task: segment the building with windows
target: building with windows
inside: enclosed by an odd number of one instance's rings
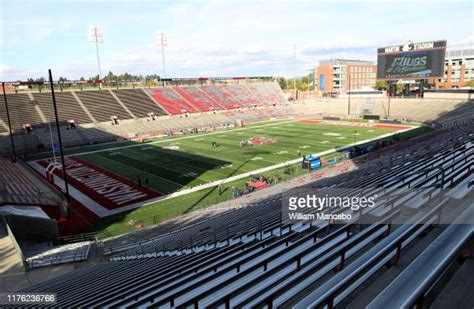
[[[320,60],[318,65],[315,69],[316,83],[318,88],[321,93],[344,93],[353,90],[359,90],[371,88],[375,87],[377,66],[371,61],[338,59]]]
[[[439,79],[435,81],[435,86],[439,88],[455,88],[464,87],[466,82],[474,79],[474,48],[459,48],[457,49],[449,49],[446,51],[445,62],[445,70],[443,79]]]

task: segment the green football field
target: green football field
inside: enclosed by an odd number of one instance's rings
[[[131,143],[90,146],[88,153],[81,149],[67,149],[67,154],[74,155],[135,181],[141,176],[149,179],[148,186],[164,194],[173,192],[211,182],[215,184],[226,178],[268,167],[273,169],[259,174],[268,178],[277,174],[282,182],[309,172],[299,166],[300,160],[296,160],[296,164],[291,165],[290,173],[286,173],[288,167],[271,168],[276,164],[299,158],[297,152],[299,148],[302,154],[313,154],[373,138],[389,133],[394,133],[396,129],[373,128],[322,124],[280,120],[251,124],[243,128],[217,131],[213,133],[185,135],[181,137],[163,139],[141,143]],[[188,212],[230,199],[232,187],[242,189],[251,177],[243,177],[222,184],[220,189],[215,185],[182,195],[150,203],[133,210],[104,218],[95,224],[90,231],[96,233],[97,237],[102,238],[129,232],[135,229],[135,223],[140,222],[144,226],[152,225]],[[419,127],[399,135],[403,140],[426,133],[430,128],[410,123],[403,124]],[[252,138],[271,138],[275,143],[240,147],[240,142]],[[338,155],[335,152],[325,156],[327,159]],[[212,142],[216,142],[218,146],[212,148]]]
[[[227,178],[298,158],[298,149],[302,155],[317,153],[356,142],[376,137],[396,130],[347,126],[325,125],[313,123],[289,122],[279,122],[235,130],[214,132],[210,134],[192,135],[169,140],[80,155],[84,159],[135,181],[140,177],[148,178],[150,187],[161,193],[166,194]],[[240,142],[253,138],[265,138],[274,143],[247,146],[241,146]],[[213,141],[217,143],[217,147],[212,146]]]

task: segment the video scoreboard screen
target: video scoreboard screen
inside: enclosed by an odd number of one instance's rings
[[[439,78],[444,76],[444,66],[446,46],[447,41],[432,41],[428,42],[416,43],[409,42],[403,45],[384,47],[378,49],[377,68],[377,79],[384,80]]]

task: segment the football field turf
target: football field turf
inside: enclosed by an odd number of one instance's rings
[[[268,121],[249,125],[243,128],[218,131],[212,133],[185,135],[181,137],[156,140],[144,143],[130,143],[123,145],[101,145],[91,146],[88,152],[78,149],[70,149],[68,153],[134,181],[141,177],[146,177],[149,181],[147,186],[163,194],[167,194],[209,182],[213,182],[266,167],[270,168],[276,164],[299,158],[297,150],[301,149],[301,154],[313,154],[373,138],[389,133],[393,133],[401,128],[383,128],[352,126],[343,126],[344,122],[332,124],[308,123],[295,120],[291,121]],[[95,224],[90,231],[96,233],[99,238],[108,237],[135,230],[137,222],[142,226],[149,226],[194,210],[218,203],[232,198],[231,187],[242,189],[250,177],[243,178],[226,182],[220,189],[216,186],[201,189],[187,194],[153,202],[132,210],[104,218]],[[291,174],[286,174],[284,166],[262,173],[266,178],[276,174],[284,181],[309,172],[292,164]],[[263,137],[274,143],[240,147],[240,141]],[[414,124],[408,124],[419,128],[401,134],[405,139],[425,133],[430,128]],[[326,159],[338,154],[327,154]],[[217,143],[218,147],[212,147],[212,141]]]
[[[183,189],[190,188],[207,183],[267,167],[290,160],[298,158],[298,148],[302,155],[317,153],[375,137],[395,131],[394,129],[369,127],[341,126],[316,123],[290,122],[275,122],[234,130],[214,132],[213,134],[200,134],[190,135],[180,138],[149,143],[80,155],[79,157],[134,181],[147,178],[149,187],[163,194],[168,194]],[[248,146],[240,146],[241,140],[260,139],[263,144]],[[218,147],[211,146],[214,141]]]

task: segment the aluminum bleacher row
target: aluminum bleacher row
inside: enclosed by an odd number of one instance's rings
[[[55,93],[60,119],[64,120],[75,119],[79,123],[87,123],[92,122],[92,120],[80,105],[78,105],[76,98],[72,94],[72,92],[59,92]],[[39,106],[45,116],[47,121],[54,121],[54,109],[53,107],[51,93],[35,93],[34,96],[35,101]]]
[[[118,90],[114,90],[112,91],[125,105],[133,114],[136,118],[144,118],[149,116],[147,115],[151,112],[155,113],[156,116],[166,115],[166,112],[155,103],[146,93],[143,89],[133,90],[135,89],[120,89]]]
[[[222,86],[218,85],[159,87],[139,89],[96,90],[56,92],[56,97],[60,120],[65,120],[73,119],[82,124],[110,121],[110,116],[118,116],[121,120],[148,117],[148,113],[153,112],[157,116],[169,114],[174,115],[181,114],[185,111],[189,113],[198,112],[207,112],[215,110],[233,109],[237,107],[266,106],[287,103],[282,91],[276,83],[264,83],[260,84],[228,85]],[[7,94],[13,128],[17,130],[21,129],[24,124],[38,125],[52,121],[54,117],[51,94],[47,92],[34,93]],[[0,100],[0,130],[6,133],[7,118],[3,96]]]
[[[168,131],[220,125],[226,123],[234,123],[236,119],[251,122],[276,117],[285,117],[296,115],[288,103],[277,83],[265,83],[248,85],[225,85],[185,86],[126,89],[115,89],[55,92],[59,119],[62,128],[67,128],[66,121],[75,120],[80,128],[88,128],[88,130],[70,131],[63,130],[65,147],[70,147],[112,141],[122,138],[127,138],[131,134],[153,134],[158,135]],[[48,125],[55,120],[51,94],[47,92],[35,93],[7,94],[11,123],[19,154],[41,151],[52,144]],[[12,151],[8,134],[9,130],[3,95],[0,99],[0,146],[0,153],[7,154]],[[187,118],[194,113],[204,119],[193,118],[185,121],[170,119],[169,115],[183,115],[185,112]],[[118,116],[121,126],[112,126],[111,116]],[[27,124],[32,125],[34,130],[30,134],[22,127]],[[229,115],[215,115],[213,120],[209,115],[217,112],[229,112]],[[159,122],[148,122],[153,112]],[[236,93],[242,100],[233,97],[230,92]],[[58,140],[53,131],[53,140]],[[95,127],[100,130],[91,129]]]
[[[217,239],[222,239],[234,230],[237,236],[241,230],[247,230],[242,223],[234,226],[230,231],[228,227],[231,222],[240,221],[232,219],[237,213],[228,213],[215,218],[216,222],[208,221],[195,226],[188,230],[181,230],[179,236],[173,235],[176,240],[173,244],[173,238],[169,234],[165,237],[161,236],[155,236],[156,240],[151,236],[141,235],[140,240],[130,241],[126,241],[126,245],[120,245],[124,241],[120,237],[104,243],[104,249],[106,253],[111,253],[131,248],[132,247],[138,247],[135,251],[127,251],[141,254],[145,253],[149,253],[161,248],[171,249],[177,246],[185,247],[189,246],[190,242],[196,244],[202,239],[206,240],[202,242],[213,242]],[[415,161],[418,157],[420,160],[433,151],[432,147],[424,150],[408,150],[408,152],[399,152],[399,158],[391,159],[392,168],[398,164],[398,161],[403,160],[408,155]],[[342,180],[346,177],[371,178],[372,174],[368,173],[377,167],[381,168],[380,163],[371,163],[367,165],[367,169],[361,169],[347,176],[341,176],[332,182],[337,181],[339,185],[346,183]],[[276,205],[281,204],[280,200],[274,203],[270,201],[259,202],[259,209],[264,209],[263,213],[265,217],[270,216],[278,222],[280,214],[279,207],[267,207],[267,205]],[[387,173],[397,173],[405,168],[407,162],[403,161],[404,167],[393,170],[383,170]],[[260,224],[259,220],[251,219],[243,222],[253,226]],[[258,218],[258,216],[244,215],[244,217],[253,218]],[[239,210],[239,212],[250,212],[256,210]],[[443,144],[440,144],[438,150],[442,150]],[[326,181],[322,180],[321,184],[326,185]],[[412,175],[411,178],[416,178],[417,175]],[[451,159],[447,155],[444,159]],[[399,175],[396,181],[403,176]],[[147,234],[152,235],[151,230]],[[191,236],[195,238],[192,242]],[[268,227],[264,225],[263,228]]]
[[[174,87],[174,90],[182,96],[186,100],[194,106],[200,111],[208,111],[226,109],[217,101],[216,101],[207,95],[204,91],[199,89],[199,87],[193,86],[188,87]]]
[[[463,224],[469,221],[474,222],[474,207],[466,209],[456,221],[450,226],[431,244],[386,288],[366,307],[372,309],[379,308],[385,304],[390,304],[394,307],[405,308],[412,307],[418,304],[424,295],[447,268],[450,263],[456,258],[462,248],[468,241],[474,237],[474,224]]]
[[[28,170],[19,163],[13,163],[9,160],[0,158],[0,205],[9,203],[16,204],[39,205],[55,205],[58,203],[58,199],[55,194],[44,185],[41,185],[36,178],[32,176]]]
[[[302,308],[346,304],[356,296],[369,297],[359,291],[369,280],[377,280],[379,273],[397,271],[384,265],[394,265],[427,238],[419,236],[440,233],[443,239],[455,232],[435,224],[440,218],[441,211],[455,214],[458,208],[471,212],[472,205],[466,205],[448,196],[466,185],[463,180],[471,175],[474,167],[474,125],[458,128],[446,129],[423,140],[374,159],[367,163],[361,162],[358,170],[309,184],[301,188],[310,190],[314,186],[327,190],[338,188],[351,197],[357,188],[363,188],[366,195],[388,192],[409,188],[429,188],[431,195],[426,197],[432,206],[427,209],[417,196],[408,195],[405,199],[389,198],[372,209],[353,211],[354,220],[343,225],[329,225],[325,219],[291,225],[281,221],[282,195],[274,196],[248,207],[231,211],[160,237],[151,233],[143,234],[142,245],[138,245],[132,254],[129,247],[124,252],[118,237],[108,244],[112,252],[121,251],[121,255],[114,255],[114,261],[95,264],[19,291],[23,293],[57,293],[56,307],[178,307],[182,308],[279,307],[291,307]],[[438,251],[428,248],[440,260],[456,258],[449,250]],[[374,224],[356,224],[359,217],[367,215],[374,217]],[[424,268],[431,281],[435,280],[437,270]],[[160,246],[166,239],[173,239],[174,246]],[[423,267],[423,263],[414,261],[410,268]],[[230,220],[242,222],[229,229]],[[402,219],[402,224],[390,224],[395,219]],[[375,307],[388,306],[387,302],[380,302]],[[128,244],[139,241],[136,235]],[[411,292],[419,296],[416,289]]]
[[[77,92],[77,96],[79,99],[90,112],[95,119],[100,122],[110,121],[110,116],[117,116],[121,119],[128,119],[133,118],[118,102],[112,95],[109,91],[85,91],[81,92]]]
[[[29,269],[71,262],[76,262],[86,260],[88,259],[89,253],[91,246],[91,242],[86,241],[76,243],[58,246],[53,246],[45,244],[38,244],[25,246],[21,249],[25,255],[27,264]]]
[[[230,93],[223,90],[222,87],[219,87],[211,85],[205,85],[200,88],[211,98],[220,103],[221,105],[227,109],[233,109],[241,105],[237,99],[233,97]]]
[[[108,122],[93,124],[86,124],[77,126],[76,129],[69,129],[68,125],[64,123],[61,124],[61,134],[64,147],[75,147],[84,145],[128,139],[142,135],[145,136],[158,136],[167,134],[171,132],[178,132],[182,130],[195,129],[202,130],[206,128],[233,127],[238,118],[246,123],[260,121],[279,117],[286,118],[296,115],[291,106],[277,108],[272,107],[245,108],[234,111],[224,111],[217,113],[190,114],[185,117],[181,116],[169,116],[159,117],[153,122],[149,118],[129,119],[121,121],[120,125],[112,125]],[[53,140],[57,144],[57,140],[56,126],[53,124],[50,131],[48,126],[44,127],[37,127],[31,134],[21,133],[14,134],[14,139],[17,152],[25,154],[28,153],[42,151],[49,149]],[[0,153],[8,154],[11,148],[10,139],[8,135],[0,135]]]

